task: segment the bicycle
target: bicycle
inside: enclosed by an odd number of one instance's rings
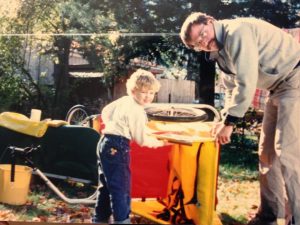
[[[73,106],[68,110],[65,120],[71,125],[77,125],[87,127],[93,127],[93,121],[99,114],[88,115],[90,114],[88,110],[84,105],[78,104]]]
[[[41,149],[41,146],[32,147],[34,146],[26,147],[22,148],[14,146],[8,146],[6,150],[11,152],[11,174],[10,178],[11,182],[15,182],[15,169],[16,157],[20,158],[24,160],[25,164],[32,168],[33,172],[39,176],[52,191],[56,194],[64,201],[70,204],[95,204],[96,202],[97,190],[87,198],[69,198],[52,183],[48,178],[34,163],[31,159],[31,155],[32,153]]]

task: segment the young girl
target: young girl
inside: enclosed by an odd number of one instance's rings
[[[140,69],[131,75],[126,84],[128,96],[122,97],[111,103],[104,108],[102,112],[102,118],[105,125],[102,137],[98,144],[97,151],[98,149],[99,180],[103,186],[99,188],[93,221],[99,223],[108,223],[111,215],[113,215],[114,223],[119,224],[127,224],[131,222],[129,218],[131,198],[130,192],[131,186],[131,177],[129,165],[130,161],[129,152],[130,148],[129,144],[131,140],[135,140],[140,146],[157,147],[165,145],[165,142],[159,140],[146,134],[146,129],[147,117],[143,107],[152,102],[156,93],[160,89],[160,84],[155,78],[151,72]]]

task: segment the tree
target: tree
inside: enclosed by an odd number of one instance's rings
[[[197,8],[203,4],[198,1],[181,1],[177,0],[171,1],[161,1],[155,0],[153,1],[124,1],[120,4],[116,4],[113,0],[109,2],[115,7],[111,7],[112,13],[116,15],[116,20],[121,27],[129,32],[162,33],[167,34],[161,36],[143,37],[139,42],[138,38],[132,38],[131,40],[134,44],[130,46],[131,54],[126,54],[125,58],[128,59],[138,56],[147,58],[148,60],[152,60],[169,67],[175,67],[173,66],[183,67],[187,66],[188,76],[187,74],[187,79],[195,80],[198,84],[198,96],[203,99],[203,103],[213,104],[214,80],[215,73],[213,64],[204,60],[198,61],[201,59],[198,54],[190,51],[186,51],[180,40],[178,35],[173,35],[179,33],[182,23],[191,10],[197,11]],[[130,13],[126,13],[129,9]],[[201,79],[197,79],[200,75]]]
[[[8,35],[8,36],[3,35],[0,39],[0,93],[1,97],[0,102],[0,110],[3,111],[10,111],[8,110],[27,112],[25,111],[32,107],[29,105],[40,105],[40,103],[45,103],[41,95],[41,91],[37,84],[34,81],[30,73],[25,68],[23,38]],[[0,8],[1,11],[4,10],[0,20],[1,27],[4,34],[9,33],[19,33],[20,26],[16,23],[17,10],[20,6],[17,1],[11,2],[14,7],[11,12],[6,8]],[[8,2],[3,5],[10,6]]]
[[[56,117],[62,115],[66,110],[68,100],[69,86],[69,57],[71,45],[74,40],[81,41],[80,36],[76,37],[76,33],[99,33],[103,27],[110,26],[109,20],[102,16],[102,11],[97,10],[96,1],[85,1],[81,0],[71,1],[54,1],[50,0],[46,1],[38,0],[27,0],[22,2],[18,19],[19,26],[22,28],[24,33],[33,33],[37,34],[42,33],[49,33],[54,35],[44,36],[36,36],[27,43],[30,47],[33,41],[39,48],[39,53],[42,54],[51,56],[54,66],[54,71],[53,75],[55,82],[55,91],[54,100],[52,106],[52,117]],[[74,36],[64,34],[71,34],[74,33]]]

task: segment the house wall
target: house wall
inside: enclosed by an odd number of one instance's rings
[[[27,63],[27,68],[32,76],[34,80],[41,84],[51,85],[54,83],[54,79],[52,75],[54,70],[54,65],[52,61],[49,56],[43,55],[39,55],[36,49],[30,49],[26,51],[25,59]]]

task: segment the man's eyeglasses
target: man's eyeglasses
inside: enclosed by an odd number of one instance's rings
[[[192,46],[191,44],[191,48],[196,51],[202,51],[201,47],[201,43],[207,35],[207,30],[206,26],[208,25],[204,24],[203,23],[203,27],[199,30],[199,33],[195,42]]]

